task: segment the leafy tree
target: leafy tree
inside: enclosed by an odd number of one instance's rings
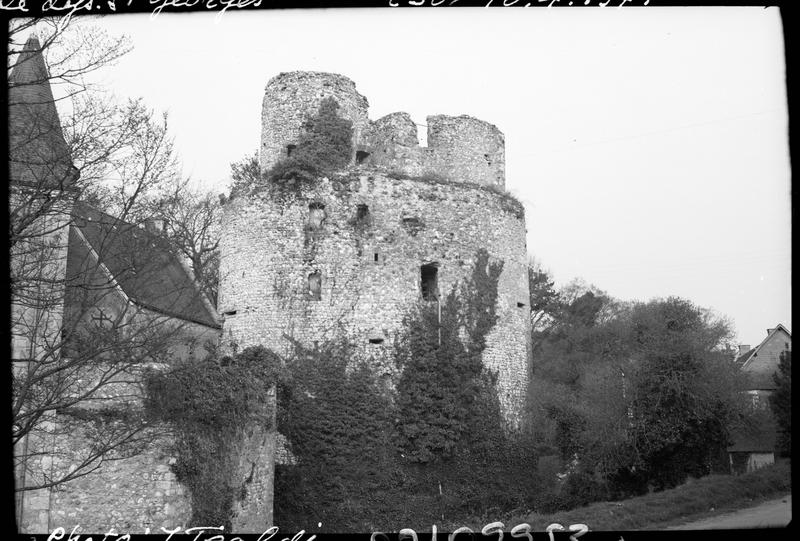
[[[672,487],[684,481],[687,475],[699,476],[709,473],[714,463],[724,452],[728,444],[730,427],[741,410],[740,382],[737,370],[730,362],[729,344],[732,334],[729,323],[683,299],[671,297],[635,305],[630,315],[632,348],[634,352],[630,391],[633,422],[631,433],[636,452],[637,466],[645,472],[650,482],[658,488]]]
[[[791,456],[791,412],[792,408],[791,399],[791,350],[781,352],[778,371],[772,376],[777,388],[769,398],[772,411],[776,421],[779,432],[778,446],[782,456]]]
[[[543,455],[558,454],[565,472],[572,468],[577,475],[570,483],[601,479],[617,497],[639,493],[651,486],[663,488],[682,482],[686,476],[708,474],[724,454],[730,430],[743,414],[740,376],[729,360],[730,327],[727,322],[681,298],[656,299],[645,303],[619,304],[590,289],[576,287],[561,293],[561,307],[534,358],[535,370],[529,398],[533,423],[539,423],[538,448]],[[575,500],[566,496],[562,503]],[[577,455],[577,466],[570,465]]]
[[[607,341],[604,336],[611,328],[597,324],[607,319],[609,314],[618,309],[615,302],[605,293],[595,288],[576,281],[563,288],[548,309],[553,322],[545,329],[533,332],[533,342],[536,346],[533,357],[533,370],[536,375],[554,382],[563,383],[574,386],[579,383],[581,367],[602,355]]]

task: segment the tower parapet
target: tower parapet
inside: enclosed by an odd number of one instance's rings
[[[407,175],[418,176],[431,171],[428,162],[426,149],[419,146],[417,127],[408,113],[402,112],[394,112],[370,123],[370,127],[362,143],[361,150],[370,154],[364,163],[390,171],[401,172]]]
[[[443,115],[427,116],[427,138],[432,168],[444,177],[459,181],[504,188],[505,182],[505,160],[504,137],[501,131],[493,124],[465,115],[455,117]]]
[[[368,100],[357,91],[354,81],[341,75],[329,73],[296,71],[283,73],[271,79],[266,86],[263,104],[260,161],[262,171],[268,170],[279,160],[288,156],[297,143],[305,120],[317,113],[324,98],[333,97],[340,106],[338,114],[353,123],[353,153],[351,163],[412,176],[437,175],[453,182],[476,184],[504,189],[505,184],[505,160],[504,137],[501,131],[493,124],[465,115],[458,116],[436,115],[427,117],[427,148],[419,145],[416,125],[407,112],[395,112],[374,121],[368,119]]]
[[[290,154],[299,137],[303,124],[309,116],[316,114],[323,100],[329,97],[334,98],[340,106],[338,115],[353,122],[353,145],[355,149],[369,123],[367,115],[368,104],[367,99],[356,90],[355,83],[347,77],[333,73],[296,71],[282,73],[270,80],[266,85],[262,112],[262,131],[260,155],[261,170],[266,171],[278,161]],[[355,158],[355,151],[351,159]]]

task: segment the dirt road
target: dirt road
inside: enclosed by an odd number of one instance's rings
[[[668,528],[670,530],[709,529],[748,528],[781,527],[787,526],[791,519],[791,494],[762,503],[756,506],[714,516]]]

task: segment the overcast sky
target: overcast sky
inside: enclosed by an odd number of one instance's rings
[[[770,327],[782,322],[791,332],[790,247],[790,178],[782,25],[776,8],[608,8],[574,9],[346,9],[228,12],[217,21],[215,13],[111,16],[97,22],[114,34],[128,34],[135,50],[102,74],[102,81],[122,97],[141,97],[154,109],[167,111],[186,174],[215,191],[226,192],[230,165],[259,145],[262,95],[267,80],[281,72],[297,70],[329,71],[349,76],[370,102],[370,119],[405,110],[422,126],[431,114],[469,114],[497,125],[506,138],[507,189],[526,204],[529,251],[562,285],[579,277],[624,301],[678,295],[733,319],[739,342],[757,345]]]

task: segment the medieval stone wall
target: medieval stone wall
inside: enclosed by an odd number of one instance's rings
[[[287,157],[298,140],[302,125],[307,118],[317,113],[323,98],[332,97],[340,104],[339,115],[353,122],[354,163],[372,166],[383,171],[413,176],[434,175],[461,183],[471,183],[503,189],[505,182],[505,161],[504,136],[497,127],[487,122],[468,116],[433,115],[427,117],[427,147],[419,146],[416,124],[406,112],[392,113],[372,122],[368,117],[368,101],[357,90],[352,80],[337,74],[314,72],[287,72],[272,78],[267,84],[263,101],[260,159],[262,171],[266,171],[282,158]]]
[[[165,425],[153,429],[145,450],[111,461],[106,461],[91,473],[55,487],[21,492],[17,496],[17,514],[20,531],[30,533],[48,533],[61,526],[68,532],[78,525],[83,532],[107,532],[111,527],[120,533],[142,533],[147,529],[185,527],[191,515],[189,496],[170,470],[172,440]],[[101,311],[113,321],[120,317],[133,329],[156,329],[151,339],[161,341],[169,350],[168,358],[201,359],[210,355],[206,344],[216,344],[220,333],[218,329],[159,314],[130,303],[118,287],[109,283],[109,278],[80,242],[73,242],[70,257],[81,258],[78,274],[83,287],[65,295],[63,284],[53,306],[46,306],[50,326],[58,318],[54,333],[64,328],[70,334],[88,331],[98,323],[91,318]],[[50,478],[58,479],[86,460],[91,451],[90,444],[97,436],[73,416],[49,412],[15,448],[17,486],[41,486]],[[88,399],[81,400],[75,407],[89,415],[116,409],[128,411],[142,408],[140,367],[132,367],[115,376]],[[102,354],[90,362],[82,361],[81,368],[70,372],[75,384],[90,389],[115,369],[103,363]],[[74,241],[80,238],[79,230],[66,224],[58,230],[65,242],[52,244],[63,251],[62,257],[52,259],[49,265],[61,265],[53,277],[59,276],[62,284],[66,273],[66,239],[68,230]],[[59,352],[68,363],[72,355],[91,355],[87,352],[75,352],[69,341]],[[21,334],[25,336],[37,336],[30,328]],[[19,362],[15,368],[24,371],[26,364]],[[99,464],[94,461],[86,471]]]
[[[340,75],[316,72],[289,72],[280,74],[269,81],[265,90],[262,112],[262,136],[260,154],[261,170],[266,170],[289,153],[289,145],[296,143],[301,132],[301,128],[310,113],[316,113],[325,97],[333,97],[340,106],[338,115],[353,122],[353,144],[360,140],[369,123],[367,116],[368,104],[366,98],[357,92],[352,81]]]
[[[477,251],[486,248],[494,262],[504,262],[498,293],[498,322],[489,336],[484,358],[487,366],[499,372],[499,395],[508,420],[517,423],[527,379],[528,295],[524,217],[521,205],[506,195],[481,186],[421,178],[396,177],[362,167],[332,178],[324,178],[297,197],[277,198],[266,192],[249,199],[237,199],[226,206],[222,220],[219,308],[225,318],[223,341],[242,347],[262,344],[283,354],[290,353],[290,338],[309,344],[346,336],[382,365],[385,376],[396,376],[395,369],[388,361],[392,341],[402,330],[403,317],[421,298],[422,265],[435,265],[440,297],[470,276]]]
[[[144,533],[148,527],[154,532],[160,533],[162,527],[172,530],[177,527],[186,527],[191,514],[188,492],[178,483],[170,468],[170,463],[175,460],[167,451],[170,447],[169,438],[162,436],[154,439],[147,451],[132,458],[104,463],[99,470],[69,483],[51,493],[48,530],[32,529],[43,533],[62,526],[68,532],[77,525],[81,527],[83,532],[104,533],[113,528],[120,533]],[[80,455],[84,452],[86,441],[79,432],[66,437],[59,437],[54,450],[54,456]],[[66,460],[59,460],[65,466]]]
[[[464,115],[456,117],[441,115],[427,117],[427,126],[428,148],[432,150],[431,155],[434,169],[445,178],[458,179],[483,185],[503,188],[505,184],[505,170],[504,137],[497,127],[487,122]]]

